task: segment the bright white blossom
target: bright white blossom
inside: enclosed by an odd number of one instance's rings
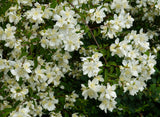
[[[99,58],[103,55],[99,53],[96,53],[91,56],[93,57],[85,57],[87,58],[83,57],[82,60],[84,62],[82,68],[83,66],[83,73],[84,75],[88,74],[89,77],[97,76],[99,71],[101,70],[98,68],[102,66],[102,62],[98,60],[100,59]]]
[[[99,101],[99,105],[92,105],[98,107],[106,113],[108,111],[112,112],[115,108],[119,109],[116,99],[120,96],[116,93],[119,86],[123,88],[123,93],[129,92],[132,96],[137,95],[139,91],[143,91],[147,86],[147,82],[157,70],[154,66],[157,64],[156,59],[156,55],[160,49],[159,41],[157,41],[159,37],[159,27],[157,22],[160,15],[160,0],[88,0],[74,0],[70,1],[64,0],[61,2],[57,0],[50,3],[44,0],[38,2],[38,0],[15,0],[13,4],[9,5],[4,14],[2,13],[0,17],[0,81],[1,87],[0,104],[0,112],[4,112],[1,114],[9,114],[8,117],[41,117],[46,114],[51,117],[60,117],[65,116],[80,117],[85,117],[87,112],[84,113],[76,112],[82,106],[88,103],[88,100],[92,99]],[[148,23],[143,25],[137,26],[141,22]],[[82,102],[82,105],[76,105]],[[0,2],[0,7],[4,7],[1,4]],[[120,74],[116,72],[120,70]],[[119,61],[117,57],[121,58]],[[5,111],[11,111],[10,113]]]

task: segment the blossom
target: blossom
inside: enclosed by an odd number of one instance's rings
[[[112,112],[115,107],[116,109],[116,106],[114,106],[118,103],[114,100],[111,100],[106,99],[102,100],[102,102],[99,106],[100,109],[105,111],[106,114],[108,109],[110,111]]]
[[[61,117],[66,114],[64,111],[60,114],[63,109],[70,109],[72,113],[68,116],[78,117],[76,116],[83,117],[84,116],[74,111],[79,101],[87,104],[85,100],[93,99],[100,102],[99,103],[98,107],[106,113],[116,108],[116,99],[118,96],[115,88],[119,86],[123,88],[123,92],[118,93],[124,93],[128,91],[130,95],[134,96],[145,89],[147,85],[146,82],[152,78],[152,74],[156,71],[154,67],[156,63],[156,56],[159,47],[151,49],[150,47],[155,45],[158,41],[158,26],[155,26],[154,19],[160,16],[160,0],[136,0],[133,5],[131,0],[78,0],[66,1],[55,3],[48,3],[44,0],[39,3],[34,0],[16,0],[17,4],[15,5],[11,5],[0,18],[0,80],[2,96],[0,96],[0,109],[2,112],[10,108],[12,112],[8,113],[10,117],[32,117],[43,116],[43,114],[48,114],[52,117]],[[108,66],[105,65],[103,58],[107,58],[107,62],[117,60],[120,70],[120,75],[118,69],[108,71],[115,72],[120,76],[115,81],[119,83],[114,85],[113,79],[102,78],[108,74],[105,70]],[[152,31],[146,28],[143,32],[143,26],[138,33],[139,26],[135,28],[135,26],[144,20]],[[86,40],[90,37],[88,28],[90,28],[98,42],[97,46],[94,42]],[[79,82],[82,89],[74,89]],[[101,53],[101,49],[108,49],[110,46],[110,52],[108,50]],[[112,56],[116,55],[113,60],[109,55],[111,53]],[[122,59],[118,60],[117,56]],[[120,65],[120,60],[123,60]],[[43,2],[46,4],[39,4]],[[140,9],[141,14],[138,13]],[[140,18],[137,16],[143,16]]]
[[[14,111],[8,116],[11,117],[31,117],[29,114],[30,111],[29,108],[25,107],[27,108],[23,108],[21,107],[18,111]]]
[[[102,66],[102,63],[101,62],[97,62],[91,61],[92,62],[86,61],[85,61],[83,65],[83,73],[84,75],[88,74],[88,77],[97,76],[99,71],[101,70],[98,68]]]
[[[33,66],[33,62],[29,63],[31,62],[26,62],[24,63],[23,64],[23,68],[27,71],[25,72],[31,73],[32,72],[30,67],[32,63]]]
[[[101,61],[99,61],[99,58],[103,55],[99,53],[95,53],[92,57],[88,57],[84,58],[86,57],[82,57],[82,61],[84,61],[82,68],[83,69],[83,73],[84,75],[88,74],[88,78],[89,77],[97,76],[99,71],[100,71],[99,67],[101,67],[103,65]]]
[[[54,94],[53,96],[53,92],[49,92],[49,97],[45,97],[41,102],[43,108],[49,110],[47,111],[52,111],[56,109],[55,103],[56,104],[58,104],[58,99],[55,99]]]
[[[108,82],[107,84],[106,93],[105,97],[108,99],[112,99],[113,98],[114,100],[117,96],[115,91],[114,90],[116,89],[116,85],[112,85],[112,87]]]
[[[5,28],[4,32],[2,36],[2,40],[3,38],[6,42],[5,46],[8,47],[13,48],[15,43],[16,43],[16,39],[14,33],[15,35],[16,30],[16,27],[14,26],[9,25],[11,24],[7,24],[6,26],[6,30]]]
[[[68,19],[72,18],[75,14],[75,12],[68,7],[65,7],[65,10],[61,10],[60,13],[60,14],[64,19]]]
[[[93,21],[97,21],[95,22],[100,23],[102,22],[104,17],[106,16],[104,12],[104,11],[108,10],[104,8],[100,8],[103,6],[99,6],[99,8],[98,6],[94,13],[91,17],[92,22]],[[90,13],[92,13],[91,11]]]
[[[32,0],[17,0],[18,4],[22,4],[26,6],[32,6]]]
[[[17,11],[22,8],[18,7],[20,6],[15,5],[15,6],[9,8],[9,11],[5,14],[7,18],[8,15],[9,21],[11,23],[12,23],[16,24],[20,21],[22,17],[21,18],[21,14],[18,14]]]
[[[56,112],[51,112],[50,115],[50,117],[62,117],[62,116],[61,112],[55,113]]]
[[[31,22],[42,23],[44,22],[42,18],[43,14],[43,11],[39,8],[32,8],[31,10],[26,12],[25,14],[26,18],[30,20]]]
[[[25,97],[26,94],[28,94],[28,89],[26,88],[22,88],[17,84],[18,85],[12,86],[12,88],[10,90],[12,94],[11,93],[11,98],[13,98],[13,99],[22,101]]]
[[[54,16],[54,20],[56,20],[57,21],[55,26],[60,27],[61,27],[65,24],[67,24],[67,23],[64,18],[56,14]]]
[[[89,95],[89,98],[93,99],[91,98],[97,99],[98,95],[97,92],[96,92],[92,89],[88,88],[84,85],[82,83],[81,88],[82,86],[82,92],[83,90],[82,95],[84,96],[84,100],[85,98],[86,100]]]
[[[28,73],[26,72],[27,71],[22,68],[20,66],[19,68],[13,69],[11,69],[11,73],[15,76],[17,81],[19,81],[19,78],[22,77],[23,78],[24,77],[28,79],[29,77]]]
[[[111,5],[111,9],[116,9],[116,11],[117,13],[121,11],[123,9],[129,9],[130,7],[127,0],[113,0],[112,4]]]
[[[59,103],[58,102],[56,99],[55,101],[51,100],[46,100],[48,101],[42,101],[43,107],[49,111],[55,110],[56,106],[55,108],[55,103]]]
[[[45,8],[43,14],[43,16],[42,17],[47,19],[52,18],[50,17],[54,14],[53,13],[51,8]]]

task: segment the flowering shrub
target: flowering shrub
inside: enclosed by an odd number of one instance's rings
[[[64,116],[66,117],[103,116],[108,115],[112,116],[129,115],[133,114],[143,116],[145,111],[152,104],[151,108],[160,103],[160,97],[159,78],[159,60],[160,56],[158,52],[160,48],[159,43],[160,0],[98,0],[59,0],[55,1],[31,0],[14,0],[6,1],[2,0],[0,3],[0,87],[0,116],[5,117],[35,117],[40,116],[60,117]],[[139,107],[135,107],[136,100],[143,100]],[[154,99],[154,102],[147,103],[147,96],[152,97],[149,99]],[[153,112],[156,116],[160,116],[155,107]],[[149,112],[147,116],[153,116]]]

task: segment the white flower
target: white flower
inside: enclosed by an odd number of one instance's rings
[[[17,68],[15,69],[11,69],[11,73],[15,76],[17,81],[19,81],[19,78],[22,77],[23,78],[24,77],[28,79],[29,77],[28,73],[23,69],[21,68]]]
[[[23,108],[25,107],[20,107],[18,111],[14,111],[11,113],[10,113],[9,117],[31,117],[29,114],[30,111],[28,107]]]
[[[55,103],[58,103],[58,100],[55,100],[55,102],[52,100],[47,100],[43,106],[43,107],[49,111],[51,111],[55,110],[56,106],[55,107]],[[43,103],[44,103],[44,102],[43,101]]]
[[[130,7],[127,0],[113,0],[112,4],[111,5],[111,9],[116,9],[116,11],[117,13],[121,11],[123,9],[129,9]]]
[[[93,90],[86,87],[82,84],[81,86],[83,91],[82,94],[84,97],[84,99],[87,99],[88,95],[90,99],[95,98],[93,99],[97,99],[98,95],[97,92],[96,92]]]
[[[49,92],[49,97],[45,97],[41,102],[42,105],[44,109],[47,109],[48,111],[52,111],[56,109],[55,103],[56,104],[58,104],[58,99],[55,99],[54,94],[53,93],[55,92]]]
[[[112,99],[113,100],[105,99],[105,97],[103,101],[102,99],[102,102],[99,106],[100,109],[105,111],[106,114],[108,109],[110,111],[112,112],[115,107],[116,109],[116,106],[114,106],[118,103],[116,101]]]
[[[88,83],[88,87],[96,92],[98,92],[100,90],[99,86],[96,81],[97,80],[92,80],[91,82],[89,79]]]
[[[145,82],[135,79],[134,79],[129,82],[127,82],[125,88],[124,86],[124,91],[125,93],[128,89],[129,91],[130,95],[136,95],[138,91],[143,91],[143,90],[146,86]]]
[[[104,17],[106,16],[104,12],[104,11],[108,10],[104,8],[100,8],[103,6],[99,6],[99,8],[98,6],[94,13],[92,17],[91,15],[91,20],[94,21],[98,22],[96,23],[101,23],[102,22]],[[92,9],[88,12],[91,13],[95,10],[93,9]]]
[[[25,14],[26,18],[30,20],[31,22],[42,23],[44,22],[42,18],[43,14],[43,10],[42,12],[41,8],[32,8],[32,9],[27,11]]]
[[[78,114],[79,113],[74,113],[73,112],[72,117],[79,117]]]
[[[68,7],[65,7],[65,11],[63,10],[60,11],[60,15],[65,19],[69,19],[73,17],[75,13],[75,12]]]
[[[56,20],[57,21],[55,25],[56,26],[61,27],[65,24],[67,24],[67,23],[64,18],[56,14],[54,16],[54,20]]]
[[[23,64],[23,68],[27,71],[25,72],[31,73],[32,72],[30,66],[32,65],[28,62],[26,62]],[[33,63],[32,64],[33,66]]]
[[[156,5],[154,6],[158,9],[160,9],[160,0],[158,0]]]
[[[49,8],[45,8],[44,12],[43,13],[43,18],[49,19],[53,14],[53,12],[51,10],[53,9]]]
[[[81,47],[79,46],[83,44],[80,40],[81,37],[83,37],[79,34],[75,32],[77,30],[68,30],[65,32],[65,36],[64,34],[63,36],[64,50],[68,51],[72,52],[71,51],[77,50]]]
[[[105,97],[108,99],[115,99],[117,96],[115,91],[116,87],[116,85],[112,85],[112,86],[108,83],[107,82],[107,87]]]
[[[50,115],[50,117],[62,117],[62,116],[61,112],[55,113],[56,112],[51,112]]]
[[[5,63],[6,61],[4,59],[0,58],[0,70],[2,70],[6,67]]]
[[[14,36],[16,29],[16,27],[14,26],[10,26],[12,25],[8,24],[7,23],[6,28],[3,34],[2,35],[2,40],[3,38],[6,42],[5,46],[12,48],[13,48],[16,42],[15,36]]]
[[[12,86],[12,88],[10,90],[12,94],[11,93],[11,98],[13,98],[13,99],[22,101],[25,97],[26,94],[28,94],[28,89],[27,88],[23,88],[17,85],[16,86]]]
[[[100,71],[99,67],[103,66],[102,62],[98,60],[100,59],[99,58],[103,55],[100,53],[95,53],[95,54],[91,56],[93,57],[84,57],[80,58],[83,60],[81,61],[85,61],[84,62],[82,66],[83,72],[84,75],[88,74],[88,78],[89,77],[97,76],[99,71]]]
[[[99,62],[98,63],[93,61],[89,62],[90,61],[85,61],[82,67],[83,67],[83,73],[84,75],[88,74],[88,78],[89,77],[97,76],[99,71],[100,71],[99,67],[103,65],[101,64],[103,63]]]
[[[35,81],[40,82],[38,81],[42,82],[44,82],[48,79],[47,78],[45,75],[46,70],[45,69],[41,69],[39,65],[35,70],[35,74],[36,74],[34,78]]]
[[[115,55],[117,50],[116,49],[118,46],[119,48],[119,39],[118,37],[115,41],[115,44],[111,44],[110,49],[110,50],[112,53],[111,54],[112,56]]]
[[[96,52],[92,55],[92,57],[95,61],[99,61],[100,57],[104,56],[103,55],[103,54]]]
[[[41,46],[44,48],[48,48],[49,42],[50,41],[45,38],[42,38],[40,42],[41,42]]]
[[[22,4],[26,6],[32,6],[32,0],[17,0],[18,4]]]

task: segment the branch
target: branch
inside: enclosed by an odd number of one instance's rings
[[[82,18],[83,21],[86,26],[88,27],[93,39],[94,39],[95,42],[98,48],[99,50],[100,48],[100,47],[92,31],[92,30],[86,22],[87,21]],[[70,5],[75,9],[75,12],[79,13],[79,12],[71,2],[67,0]],[[105,57],[103,55],[103,58],[105,62],[106,65],[107,63],[107,61]]]

